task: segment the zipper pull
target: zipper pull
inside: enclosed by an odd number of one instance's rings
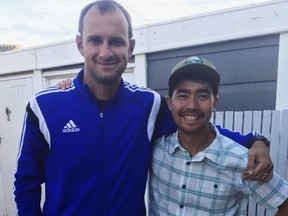
[[[102,117],[103,119],[104,115],[101,111],[100,116],[101,119]]]

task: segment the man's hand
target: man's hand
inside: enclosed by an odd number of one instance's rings
[[[64,80],[63,80],[57,83],[56,86],[59,90],[60,89],[64,90],[70,88],[72,85],[72,80],[70,79],[66,79]]]
[[[276,216],[287,216],[288,214],[288,197],[278,208],[278,210],[275,215]]]
[[[266,181],[272,178],[273,174],[273,168],[274,166],[271,160],[269,153],[269,151],[266,145],[263,141],[258,140],[254,142],[248,153],[248,163],[246,169],[243,174],[244,178],[247,180],[251,180]]]

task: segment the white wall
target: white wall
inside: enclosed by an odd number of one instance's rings
[[[288,76],[288,31],[286,32],[281,34],[280,37],[279,53],[278,66],[277,88],[276,101],[276,110],[279,110],[288,109],[288,99],[287,94],[288,86],[287,88]]]
[[[210,43],[255,36],[278,33],[288,30],[288,0],[273,0],[266,3],[257,4],[251,7],[238,7],[234,9],[218,11],[201,15],[184,18],[170,22],[148,25],[142,28],[135,29],[134,33],[136,40],[136,53],[144,53],[190,46]]]

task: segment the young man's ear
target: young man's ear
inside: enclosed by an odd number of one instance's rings
[[[167,105],[170,111],[171,111],[171,97],[170,96],[166,96],[166,99],[165,97]]]
[[[82,56],[84,56],[83,47],[82,36],[80,35],[76,35],[76,42],[78,50]]]
[[[216,97],[215,95],[214,105],[213,103],[214,107],[214,109],[215,111],[219,98],[218,94]]]

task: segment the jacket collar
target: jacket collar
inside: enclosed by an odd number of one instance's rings
[[[80,89],[87,94],[88,94],[95,99],[95,98],[87,85],[83,83],[84,72],[84,68],[82,68],[79,73],[78,73],[76,78],[73,80],[73,84],[75,87]],[[116,94],[106,103],[114,103],[121,99],[124,89],[124,82],[122,77],[117,91],[116,90]]]

